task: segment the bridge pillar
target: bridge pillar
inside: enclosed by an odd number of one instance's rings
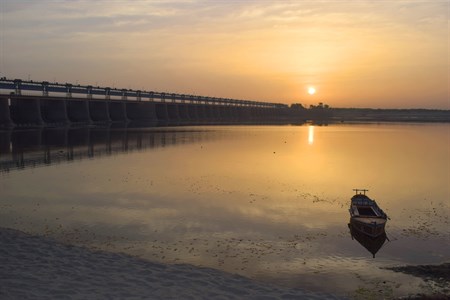
[[[233,115],[232,106],[222,106],[222,111],[221,115],[223,116],[225,124],[232,124],[233,122]]]
[[[233,116],[234,122],[235,124],[239,124],[242,123],[242,110],[241,112],[242,107],[238,106],[233,106]]]
[[[264,122],[272,124],[273,122],[274,124],[273,119],[274,119],[273,112],[272,108],[265,107],[261,107],[263,108],[260,108],[260,113],[261,117],[264,121]]]
[[[7,130],[3,131],[0,131],[0,158],[8,156],[10,156],[11,152],[11,136],[12,130]]]
[[[260,123],[260,121],[258,117],[258,108],[256,107],[248,107],[249,113],[249,120],[252,124],[256,124]]]
[[[231,106],[227,106],[226,108],[228,119],[228,123],[231,124],[235,124],[236,120],[236,118],[235,107],[230,105]]]
[[[236,110],[236,107],[234,106],[228,106],[227,108],[229,116],[229,120],[231,124],[235,124],[237,122],[238,118]]]
[[[10,103],[9,97],[5,96],[6,97],[0,97],[0,128],[9,128],[14,127],[14,124],[11,118],[10,109],[9,103]]]
[[[263,124],[268,123],[262,116],[262,114],[261,107],[255,107],[253,108],[254,110],[253,119],[259,124]]]
[[[210,107],[212,118],[212,124],[218,125],[223,123],[222,122],[220,112],[220,106],[218,105],[211,105]]]
[[[89,101],[85,99],[69,99],[71,100],[67,100],[67,111],[68,117],[71,122],[78,123],[88,124],[92,123],[92,121],[90,117],[89,105]]]
[[[179,104],[178,109],[179,114],[180,124],[184,125],[188,125],[192,124],[190,118],[187,104]]]
[[[236,106],[234,107],[235,115],[235,122],[238,124],[245,124],[245,120],[244,107],[242,106]]]
[[[199,121],[198,109],[197,105],[193,104],[189,104],[185,107],[187,107],[188,115],[189,113],[190,124],[194,124],[193,125],[201,123]]]
[[[252,124],[251,112],[251,108],[246,106],[240,108],[240,111],[242,123],[247,124]]]
[[[271,123],[270,120],[267,115],[266,112],[267,109],[264,107],[259,107],[258,110],[258,117],[260,121],[261,119],[261,122],[266,123]]]
[[[216,108],[220,111],[219,112],[220,120],[221,124],[228,124],[229,122],[229,117],[227,109],[227,106],[223,105],[221,105]]]
[[[223,106],[220,106],[220,115],[224,124],[229,124],[231,121],[231,113],[230,106],[225,105],[221,105]]]
[[[114,122],[127,122],[129,121],[127,115],[126,107],[126,103],[123,101],[116,101],[112,100],[108,102],[108,107],[110,119]]]
[[[197,112],[198,116],[199,124],[207,124],[208,122],[207,118],[206,109],[205,105],[201,104],[197,104],[196,106],[197,108]]]
[[[10,111],[13,122],[19,126],[43,126],[44,122],[42,118],[40,104],[40,99],[32,97],[26,97],[15,95],[10,97],[11,101]]]
[[[232,115],[231,106],[225,105],[222,107],[222,111],[221,114],[224,119],[225,124],[229,124],[232,123]]]
[[[226,114],[224,110],[223,109],[224,106],[222,105],[218,105],[215,107],[216,111],[216,115],[218,119],[220,124],[225,124],[226,122]]]
[[[264,113],[264,108],[258,107],[256,109],[256,117],[259,123],[265,124],[270,123],[269,120],[266,119]]]
[[[253,110],[252,116],[254,121],[259,124],[264,123],[265,123],[265,120],[262,118],[261,113],[261,108],[259,107],[254,107]]]
[[[284,123],[288,121],[288,113],[289,113],[288,109],[282,108],[276,108],[276,112],[278,119],[277,121],[280,123]]]
[[[156,103],[156,114],[158,121],[158,125],[165,126],[169,124],[169,117],[168,108],[166,103]]]
[[[175,103],[173,104],[167,104],[167,109],[169,125],[180,125],[179,106],[180,105]]]
[[[111,122],[111,119],[109,114],[109,110],[108,101],[104,100],[89,100],[89,111],[91,120],[96,123],[107,123]]]
[[[40,106],[43,120],[47,124],[54,124],[65,125],[69,123],[69,120],[67,112],[67,106],[66,99],[62,98],[40,98]]]
[[[213,106],[211,105],[204,105],[205,112],[206,118],[206,123],[209,124],[215,124],[215,120],[213,110]]]
[[[136,125],[142,124],[140,125],[154,126],[158,124],[157,111],[156,106],[154,102],[134,101],[126,101],[126,110],[128,119]]]

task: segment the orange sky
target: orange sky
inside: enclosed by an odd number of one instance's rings
[[[337,1],[80,1],[76,0],[56,1],[36,1],[0,0],[0,77],[67,82],[242,99],[309,105],[324,102],[333,107],[420,108],[438,108],[449,109],[449,1]],[[307,93],[309,86],[314,86],[317,91],[313,96]]]

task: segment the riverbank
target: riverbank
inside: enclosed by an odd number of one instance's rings
[[[327,121],[332,122],[381,122],[424,123],[450,123],[450,110],[426,109],[384,109],[362,108],[331,108],[329,112]]]
[[[280,288],[257,282],[244,277],[206,268],[201,268],[189,265],[169,265],[156,263],[122,254],[90,250],[86,248],[62,244],[46,237],[34,236],[12,229],[0,228],[0,266],[0,299],[243,299],[340,299],[332,295],[312,292],[299,289]]]
[[[425,281],[432,282],[440,292],[433,295],[427,295],[421,294],[407,298],[408,299],[436,300],[449,299],[450,291],[450,284],[449,280],[450,276],[450,263],[445,263],[437,265],[425,265],[405,266],[401,266],[386,268],[395,272],[399,272],[412,275],[416,277],[420,277]]]

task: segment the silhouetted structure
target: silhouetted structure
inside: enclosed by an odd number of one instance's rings
[[[85,125],[95,124],[124,123],[132,122],[146,126],[240,124],[278,124],[301,123],[305,116],[303,110],[291,109],[285,104],[200,96],[148,91],[120,89],[105,87],[82,86],[78,85],[16,80],[10,80],[4,78],[0,80],[0,127],[7,128],[16,127],[64,126],[68,124]]]
[[[337,122],[450,122],[450,110],[428,109],[383,109],[361,108],[331,108],[331,116],[330,121]]]

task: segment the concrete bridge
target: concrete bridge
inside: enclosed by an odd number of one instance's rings
[[[298,110],[294,110],[285,104],[179,94],[136,90],[118,89],[106,87],[81,86],[79,85],[13,80],[2,78],[0,82],[0,127],[7,128],[18,126],[25,127],[58,126],[71,124],[80,125],[101,124],[118,122],[125,123],[131,122],[149,126],[235,124],[264,124],[294,123],[302,121],[302,117]]]

